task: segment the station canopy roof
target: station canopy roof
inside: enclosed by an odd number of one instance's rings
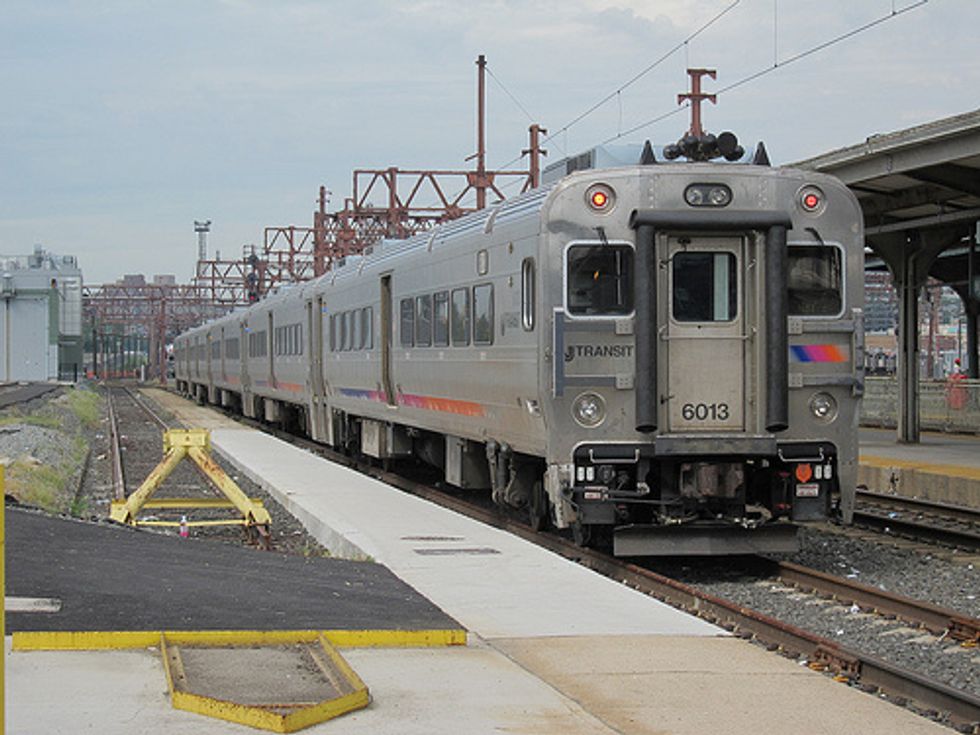
[[[964,233],[957,239],[972,232],[975,222],[980,219],[980,109],[892,133],[871,135],[864,142],[791,164],[795,167],[823,172],[838,177],[855,192],[862,206],[868,240],[873,245],[877,236],[914,230],[949,229]]]

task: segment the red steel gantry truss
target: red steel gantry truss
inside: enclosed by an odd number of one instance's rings
[[[93,327],[93,340],[97,341],[98,325],[111,325],[145,334],[149,342],[150,374],[164,378],[167,345],[177,333],[237,307],[253,303],[277,284],[309,280],[324,274],[337,259],[360,252],[382,238],[406,238],[439,224],[485,207],[490,193],[499,201],[505,199],[503,179],[521,183],[521,193],[540,185],[540,136],[548,132],[535,123],[529,127],[530,147],[521,152],[529,157],[528,170],[487,170],[485,135],[485,56],[478,57],[478,114],[477,151],[468,160],[477,159],[474,170],[448,170],[358,169],[353,172],[352,193],[340,210],[328,213],[328,191],[321,185],[312,226],[265,227],[262,247],[245,245],[240,260],[198,259],[191,285],[134,285],[112,284],[84,288],[85,317]],[[371,198],[385,203],[376,205]]]

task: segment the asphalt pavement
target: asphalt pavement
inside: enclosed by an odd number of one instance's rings
[[[59,612],[7,612],[6,632],[29,631],[395,629],[416,630],[459,628],[457,623],[386,568],[376,563],[284,555],[208,540],[188,539],[113,525],[53,517],[9,506],[6,515],[6,597],[53,598],[62,604]]]

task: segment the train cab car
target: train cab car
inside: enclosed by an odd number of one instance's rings
[[[853,195],[839,181],[818,174],[766,167],[699,163],[576,173],[562,180],[543,209],[546,301],[554,307],[549,361],[541,364],[540,384],[550,386],[552,400],[543,402],[550,430],[548,492],[562,521],[586,539],[595,532],[612,531],[617,555],[729,553],[796,549],[795,521],[824,519],[830,514],[832,496],[839,496],[845,516],[851,512],[856,471],[857,397],[861,394],[863,357],[863,247],[860,210]]]

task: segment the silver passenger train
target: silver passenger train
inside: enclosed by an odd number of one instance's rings
[[[175,344],[177,387],[197,399],[298,428],[318,442],[384,460],[413,457],[441,468],[448,485],[491,492],[494,503],[525,510],[535,527],[569,528],[579,543],[611,545],[617,555],[719,554],[796,549],[797,522],[824,519],[836,512],[850,522],[856,478],[858,401],[863,389],[863,235],[859,205],[847,187],[827,175],[766,165],[656,162],[651,164],[575,171],[557,181],[407,240],[387,240],[345,260],[321,278],[282,290],[254,305],[180,335]]]

